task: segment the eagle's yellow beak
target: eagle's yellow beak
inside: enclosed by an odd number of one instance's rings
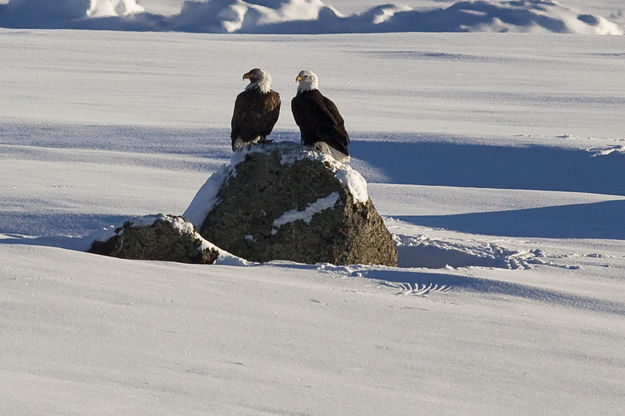
[[[295,80],[296,80],[296,82],[302,81],[300,80],[302,79],[300,75],[298,75]]]
[[[250,79],[250,74],[249,72],[244,74],[243,73],[242,80]]]

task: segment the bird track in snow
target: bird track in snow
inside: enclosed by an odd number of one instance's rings
[[[421,284],[417,283],[401,282],[384,282],[380,285],[383,286],[388,287],[399,290],[394,294],[399,295],[410,295],[421,296],[425,297],[432,293],[443,293],[451,291],[453,287],[446,285],[440,285],[436,283]]]

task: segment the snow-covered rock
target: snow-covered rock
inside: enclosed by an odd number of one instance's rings
[[[198,227],[202,236],[236,255],[254,261],[289,260],[305,263],[364,264],[397,265],[397,252],[392,238],[368,196],[364,178],[349,165],[335,160],[330,156],[292,142],[252,145],[234,153],[231,165],[223,167],[214,174],[199,191],[184,215]]]
[[[129,259],[171,261],[189,263],[212,264],[216,263],[233,265],[246,263],[244,259],[239,259],[202,238],[193,225],[183,217],[159,214],[158,215],[137,217],[129,219],[123,225],[107,235],[101,235],[93,243],[89,251],[93,253]]]

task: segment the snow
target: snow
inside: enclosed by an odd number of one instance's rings
[[[52,3],[48,0],[10,0],[4,9],[0,8],[0,24],[6,27],[57,28],[78,28],[151,31],[175,31],[221,33],[374,33],[397,32],[546,32],[609,35],[623,35],[623,27],[604,17],[548,0],[498,1],[460,1],[443,6],[421,7],[388,4],[374,5],[370,9],[347,15],[321,0],[261,0],[187,1],[179,5],[179,13],[158,14],[145,9],[134,0],[65,0]],[[616,12],[612,14],[615,18],[623,17]]]
[[[187,219],[196,227],[200,228],[206,217],[219,201],[217,195],[222,186],[232,171],[233,165],[223,165],[219,170],[211,175],[198,191],[188,207],[183,213],[183,217]]]
[[[67,22],[77,19],[110,17],[126,16],[146,11],[134,0],[57,0],[53,2],[46,0],[10,0],[3,11],[0,11],[0,17],[10,24],[25,25],[46,25]]]
[[[338,180],[346,186],[354,198],[354,202],[366,203],[369,198],[367,188],[367,182],[358,171],[354,169],[350,166],[344,165],[343,169],[336,170],[336,176]]]
[[[327,209],[333,208],[340,199],[338,192],[333,192],[327,196],[319,199],[312,203],[308,204],[304,210],[298,210],[296,209],[285,212],[278,218],[274,220],[273,225],[275,227],[279,227],[285,224],[300,220],[306,222],[304,223],[309,224],[315,214],[319,213]]]
[[[158,214],[154,215],[149,215],[133,217],[126,220],[131,224],[136,227],[145,227],[153,225],[157,221],[162,221],[170,223],[174,229],[178,230],[181,234],[184,233],[193,233],[193,226],[189,223],[185,221],[181,218],[170,215],[164,214]]]
[[[193,224],[178,216],[174,216],[165,214],[156,214],[154,215],[148,215],[132,217],[125,221],[126,222],[135,227],[147,227],[152,225],[157,221],[167,222],[176,230],[181,234],[197,234],[198,240],[204,240],[195,230]],[[102,238],[98,233],[94,236],[96,237],[95,241],[104,241],[108,240],[108,237]],[[124,229],[120,227],[120,228],[114,232],[119,235],[124,233]]]
[[[624,406],[625,282],[625,210],[623,110],[625,94],[622,38],[616,37],[541,34],[429,33],[293,36],[0,29],[0,77],[0,415],[255,415],[259,414],[346,415],[436,415],[621,414]],[[195,265],[107,258],[80,251],[85,237],[139,215],[183,213],[209,176],[231,162],[229,124],[234,98],[242,89],[241,74],[256,66],[269,69],[284,100],[296,94],[295,75],[304,67],[319,73],[325,91],[342,111],[350,137],[351,165],[367,178],[369,195],[398,243],[401,267],[280,263]],[[280,143],[297,142],[299,131],[286,107],[270,137]],[[591,9],[609,11],[616,3],[605,1]]]
[[[562,2],[563,4],[580,9],[588,10],[592,13],[604,15],[624,23],[623,5],[621,0],[605,0],[589,2],[585,0],[567,0]],[[380,0],[327,0],[326,2],[340,10],[343,15],[347,15],[355,13],[361,13],[381,4]],[[185,0],[140,0],[141,5],[147,10],[152,13],[171,15],[179,12]],[[456,2],[452,0],[415,0],[411,1],[398,1],[398,6],[404,6],[408,8],[419,8],[424,10],[448,7]],[[0,3],[9,1],[7,0],[0,0]]]

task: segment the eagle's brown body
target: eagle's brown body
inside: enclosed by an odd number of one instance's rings
[[[237,96],[231,123],[232,130],[231,137],[234,145],[235,140],[239,139],[245,144],[265,139],[271,132],[278,119],[281,102],[279,94],[272,90],[267,93],[263,93],[256,89],[244,91]]]
[[[266,71],[256,68],[243,75],[243,79],[249,79],[250,83],[246,89],[237,96],[231,122],[231,129],[232,149],[235,150],[247,144],[265,140],[266,136],[270,134],[279,116],[281,101],[278,93],[270,89],[271,81],[271,75]]]

